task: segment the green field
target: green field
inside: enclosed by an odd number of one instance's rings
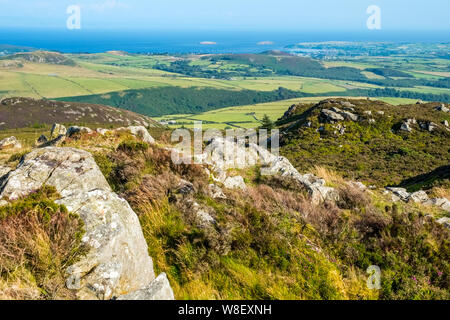
[[[224,108],[198,114],[181,114],[152,118],[158,121],[168,122],[169,121],[176,121],[177,123],[169,126],[172,128],[179,128],[183,126],[187,128],[194,128],[194,121],[202,121],[202,127],[205,129],[215,128],[219,129],[232,128],[255,128],[259,126],[260,122],[264,115],[268,115],[271,120],[275,121],[281,117],[291,105],[301,103],[315,103],[330,97],[322,96],[324,97],[299,98],[274,102],[251,105]],[[380,100],[395,105],[399,105],[411,103],[415,103],[417,100],[383,97],[372,100]],[[349,99],[359,99],[362,97],[353,97]]]
[[[391,84],[388,88],[415,93],[422,95],[432,94],[436,97],[450,97],[450,90],[445,83],[440,87],[426,82],[448,79],[450,64],[448,60],[428,57],[406,57],[402,56],[382,57],[356,57],[333,61],[310,60],[299,57],[279,57],[267,55],[235,55],[224,59],[219,55],[138,55],[119,52],[109,52],[97,54],[73,54],[65,55],[75,65],[63,65],[22,61],[18,64],[0,64],[0,97],[18,96],[49,99],[83,97],[100,95],[106,99],[92,98],[96,101],[108,104],[110,94],[118,93],[114,96],[124,97],[123,91],[152,89],[166,87],[202,89],[207,88],[235,91],[272,92],[281,87],[293,91],[316,96],[363,95],[357,90],[382,89],[386,87],[384,82]],[[258,104],[259,100],[255,98],[255,104],[227,108],[200,113],[211,108],[202,108],[198,105],[193,105],[180,113],[194,112],[196,108],[200,114],[192,115],[171,115],[170,119],[179,119],[184,125],[189,126],[196,120],[206,121],[205,126],[253,128],[265,113],[273,119],[279,118],[291,104],[306,98]],[[367,70],[378,69],[406,72],[412,78],[386,77]],[[109,105],[124,107],[141,113],[145,105],[140,102],[139,108],[133,105],[136,101],[118,103],[117,99]],[[393,98],[399,94],[379,99],[393,103],[411,103],[418,99]],[[207,102],[215,106],[233,106],[238,104],[222,102]],[[161,103],[159,111],[149,115],[162,115],[167,106]],[[311,71],[311,76],[300,76],[292,74],[304,73],[303,67]],[[333,69],[331,80],[320,76]],[[412,81],[413,86],[401,81]],[[254,73],[258,76],[247,76]],[[314,97],[314,101],[322,97]]]

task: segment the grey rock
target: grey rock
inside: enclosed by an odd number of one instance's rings
[[[425,202],[429,200],[427,193],[424,191],[420,190],[420,191],[415,192],[409,195],[408,201],[412,201],[416,203],[421,203]]]
[[[424,203],[426,204],[435,206],[439,207],[448,212],[450,212],[450,202],[448,199],[444,198],[434,198]]]
[[[177,188],[177,193],[184,195],[187,195],[192,194],[195,192],[194,185],[188,181],[182,179],[178,185]]]
[[[0,200],[0,207],[6,206],[10,203],[5,200]]]
[[[155,142],[154,138],[150,135],[145,127],[141,126],[131,126],[127,128],[131,133],[141,139],[143,142],[151,144],[154,144]]]
[[[412,129],[409,124],[405,123],[403,123],[400,128],[400,130],[410,132],[412,132]]]
[[[246,189],[246,185],[242,176],[236,176],[232,177],[228,177],[223,183],[226,188],[231,189]]]
[[[4,139],[0,141],[0,150],[7,149],[18,149],[22,148],[22,145],[16,137],[12,136],[11,137],[5,138]]]
[[[117,300],[174,300],[174,294],[169,282],[165,273],[161,273],[156,279],[151,282],[149,286],[145,288],[126,295],[123,295],[117,298]]]
[[[80,133],[84,133],[91,134],[92,132],[93,131],[89,128],[86,127],[72,126],[67,129],[66,136],[69,137],[73,136],[75,134]]]
[[[50,138],[51,139],[55,138],[61,135],[66,135],[67,131],[66,127],[63,125],[55,123],[52,127],[51,129]]]
[[[345,119],[350,120],[355,122],[359,120],[358,119],[359,117],[357,115],[347,111],[343,111],[341,114]]]
[[[339,104],[344,107],[353,109],[356,106],[348,101],[340,101]]]
[[[449,127],[449,124],[447,120],[445,120],[441,122],[443,123],[445,127]]]
[[[344,117],[340,114],[334,111],[327,109],[322,109],[321,113],[321,117],[324,121],[333,123],[336,122],[340,121],[344,121]]]
[[[34,150],[26,155],[15,171],[10,172],[7,179],[2,182],[0,198],[12,200],[25,196],[45,185],[54,186],[62,197],[55,202],[66,206],[70,212],[77,213],[84,222],[86,232],[82,240],[88,246],[88,253],[78,262],[67,269],[68,279],[80,279],[79,284],[70,288],[75,290],[79,299],[106,299],[140,290],[155,279],[152,260],[148,255],[148,248],[142,232],[138,218],[127,202],[112,191],[93,158],[88,152],[71,148],[48,147]],[[68,286],[73,284],[68,280]]]
[[[434,109],[437,111],[441,111],[446,113],[450,112],[450,109],[448,108],[443,104],[442,104]]]
[[[391,187],[387,187],[386,189],[392,192],[395,196],[399,197],[402,201],[406,201],[409,199],[410,195],[405,188]]]
[[[218,177],[213,179],[218,182],[224,183],[228,178],[226,173],[226,169],[235,168],[237,163],[242,169],[250,167],[260,164],[263,175],[280,175],[282,178],[293,179],[298,182],[306,188],[310,194],[313,202],[317,203],[326,200],[336,200],[338,196],[335,189],[325,186],[325,181],[310,174],[301,175],[285,157],[276,156],[266,149],[256,144],[251,143],[247,146],[240,146],[236,143],[220,137],[212,139],[207,148],[204,158],[205,163],[211,165],[216,177]],[[246,161],[241,162],[237,161],[233,161],[237,154],[245,156]]]

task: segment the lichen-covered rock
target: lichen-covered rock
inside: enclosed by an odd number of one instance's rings
[[[232,177],[227,177],[223,184],[226,188],[231,189],[240,189],[242,190],[246,188],[246,185],[242,176],[236,176]]]
[[[150,135],[145,127],[141,126],[131,126],[127,128],[132,134],[140,138],[143,142],[151,144],[154,144],[155,142],[154,138]]]
[[[228,178],[226,172],[227,169],[236,167],[241,168],[246,168],[254,166],[258,164],[262,166],[262,173],[265,175],[278,175],[284,178],[294,179],[306,188],[311,195],[313,202],[317,203],[326,200],[338,200],[338,195],[335,189],[327,186],[324,180],[316,177],[311,174],[302,175],[294,168],[287,158],[274,155],[268,150],[254,143],[250,143],[246,146],[245,144],[241,145],[235,142],[219,137],[211,140],[203,157],[204,161],[212,167],[216,177],[218,177],[213,179],[222,183],[227,187],[225,183]],[[228,186],[236,182],[243,187],[243,178],[242,182],[230,180]]]
[[[420,190],[420,191],[415,192],[409,195],[408,201],[412,201],[416,203],[421,203],[425,202],[429,200],[427,193],[424,191]]]
[[[53,124],[50,135],[50,139],[56,138],[57,137],[61,135],[66,135],[67,131],[66,127],[63,125],[55,123],[56,124]]]
[[[118,297],[117,300],[174,300],[174,295],[166,274],[162,273],[147,287],[129,294]]]
[[[62,197],[55,202],[66,206],[69,211],[79,214],[85,224],[85,234],[82,240],[88,247],[88,253],[78,262],[67,269],[68,278],[77,285],[70,289],[76,289],[77,295],[80,299],[107,299],[136,291],[145,287],[155,279],[152,261],[148,254],[148,249],[137,216],[126,201],[122,199],[112,191],[93,158],[88,152],[71,148],[48,147],[34,150],[26,155],[15,171],[11,171],[0,187],[0,198],[5,198],[11,200],[26,196],[44,185],[54,186]]]
[[[340,114],[334,111],[327,109],[322,109],[320,116],[321,120],[323,121],[332,123],[345,120],[344,119],[344,117]]]
[[[0,150],[9,149],[18,149],[22,148],[22,145],[16,137],[12,136],[11,136],[0,141]]]

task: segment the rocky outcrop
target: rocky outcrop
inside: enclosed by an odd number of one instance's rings
[[[344,119],[344,117],[340,114],[331,110],[327,109],[322,109],[320,116],[320,119],[325,122],[336,123],[334,122],[343,121]]]
[[[306,188],[311,195],[313,202],[318,202],[326,200],[338,200],[338,195],[335,189],[326,186],[326,181],[311,174],[302,175],[294,168],[287,158],[280,156],[276,156],[266,149],[256,144],[252,143],[241,145],[233,141],[219,137],[212,139],[207,147],[206,151],[202,156],[204,163],[208,164],[212,167],[216,181],[224,183],[228,178],[226,170],[232,168],[246,168],[254,166],[258,164],[261,165],[262,173],[266,175],[278,175],[287,179],[292,179],[296,181]],[[234,183],[239,179],[239,184],[244,187],[243,178],[230,177]]]
[[[429,199],[429,198],[426,192],[421,190],[416,192],[410,193],[404,188],[392,187],[386,187],[386,193],[392,193],[392,201],[395,202],[399,201],[408,202],[420,203],[425,205],[436,206],[450,213],[450,201],[445,198],[437,198]]]
[[[77,213],[85,223],[85,234],[82,240],[88,248],[88,253],[78,262],[67,269],[68,285],[77,292],[77,296],[81,299],[109,299],[144,289],[155,280],[152,261],[148,254],[148,249],[137,216],[126,201],[112,191],[93,158],[88,152],[71,148],[48,147],[34,150],[25,156],[15,171],[10,172],[6,179],[2,181],[0,197],[12,200],[25,196],[45,185],[54,186],[62,197],[55,202],[66,206],[70,212]]]
[[[22,148],[22,145],[16,137],[12,136],[11,136],[0,141],[0,150],[9,149],[18,149]]]
[[[323,109],[321,110],[320,119],[325,122],[334,123],[340,121],[346,120],[351,121],[358,121],[358,115],[348,111],[342,110],[338,108],[334,107],[330,108],[332,109]]]

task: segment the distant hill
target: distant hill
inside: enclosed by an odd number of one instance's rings
[[[40,63],[60,65],[74,66],[77,64],[73,60],[67,57],[62,54],[56,52],[40,51],[34,51],[32,52],[22,52],[11,55],[5,57],[5,59],[14,60],[20,60],[29,62]]]
[[[105,127],[113,127],[134,125],[155,126],[158,124],[148,117],[129,111],[101,105],[71,102],[61,102],[49,100],[36,100],[28,98],[8,98],[0,100],[0,130],[30,127],[44,125],[52,125],[53,123],[85,125],[97,125]]]
[[[450,128],[443,123],[450,121],[450,114],[435,109],[442,104],[434,103],[394,106],[380,101],[329,99],[316,104],[304,104],[294,105],[277,123],[283,133],[281,140],[281,153],[293,161],[294,165],[301,171],[309,170],[317,166],[323,166],[337,171],[346,177],[381,186],[402,184],[409,187],[416,180],[405,183],[407,179],[426,174],[430,171],[448,165],[450,161]],[[349,119],[349,113],[357,117],[356,121]],[[337,121],[330,121],[326,118],[336,116]],[[333,110],[340,110],[338,117]],[[404,125],[410,119],[408,126]],[[410,128],[410,132],[403,130]]]

